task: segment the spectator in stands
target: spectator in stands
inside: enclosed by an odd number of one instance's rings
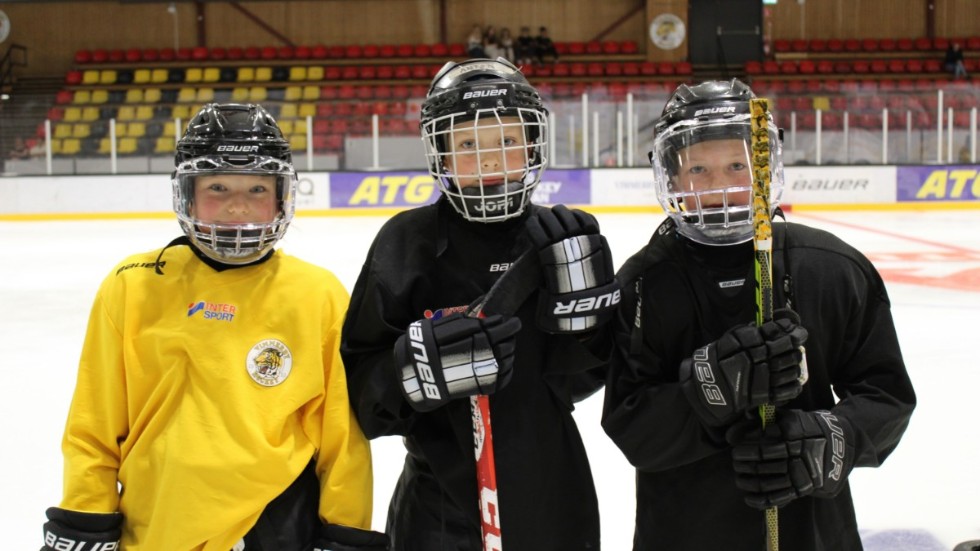
[[[9,159],[27,159],[31,157],[31,151],[22,137],[18,136],[14,138],[14,143],[8,154]]]
[[[495,59],[502,54],[499,45],[499,38],[496,29],[493,25],[488,25],[485,30],[483,36],[483,45],[486,57],[490,59]]]
[[[968,78],[964,63],[964,55],[960,44],[955,41],[951,41],[945,55],[944,64],[945,70],[953,74],[956,80]]]
[[[515,61],[514,41],[509,28],[505,27],[500,30],[499,45],[499,56],[503,57],[512,63]]]
[[[522,26],[514,48],[515,64],[519,66],[534,64],[536,53],[535,42],[534,37],[531,36],[529,27]]]
[[[539,33],[535,39],[535,56],[538,62],[542,64],[548,62],[553,63],[559,61],[559,55],[555,46],[549,35],[546,27],[542,26],[539,29]]]
[[[482,27],[478,24],[473,26],[467,40],[467,55],[472,58],[486,58],[486,52],[484,48],[484,36]]]

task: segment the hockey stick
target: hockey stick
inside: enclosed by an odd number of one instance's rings
[[[483,544],[483,551],[502,551],[502,540],[490,411],[489,406],[489,397],[483,394],[470,397],[474,436],[474,442]],[[532,249],[521,255],[493,285],[488,292],[469,306],[466,315],[470,317],[481,317],[485,311],[497,314],[513,315],[521,305],[539,285],[540,266]]]
[[[750,99],[751,134],[750,141],[752,160],[753,183],[752,192],[752,215],[754,234],[756,297],[756,323],[760,325],[773,318],[772,231],[772,223],[770,207],[771,169],[770,163],[771,153],[768,124],[769,112],[768,100],[763,98]],[[778,509],[774,506],[765,510],[768,551],[779,551],[778,517]],[[759,407],[763,427],[775,420],[775,407],[771,404],[765,404]]]

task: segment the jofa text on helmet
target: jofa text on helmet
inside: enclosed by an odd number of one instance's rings
[[[220,145],[216,147],[216,152],[258,152],[258,145]]]
[[[697,110],[694,114],[694,117],[705,115],[721,114],[730,113],[734,113],[735,109],[735,106],[726,106],[722,107],[714,107],[702,109]]]
[[[462,99],[464,100],[472,98],[491,97],[503,95],[507,94],[508,90],[504,88],[488,90],[480,90],[472,91],[464,93]]]

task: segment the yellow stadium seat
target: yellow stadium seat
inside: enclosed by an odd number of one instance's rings
[[[307,146],[307,138],[305,134],[294,134],[289,136],[288,140],[293,151],[305,151]]]
[[[58,155],[62,153],[62,139],[51,139],[51,148],[52,154]]]
[[[264,102],[267,97],[267,89],[264,87],[253,87],[249,89],[248,100],[249,102],[256,103]]]
[[[103,138],[99,140],[99,145],[97,153],[107,155],[111,153],[111,140],[108,138]]]
[[[78,90],[73,93],[72,103],[77,104],[85,104],[90,103],[91,99],[91,92],[88,90]]]
[[[210,83],[213,82],[218,82],[220,79],[220,69],[216,67],[209,67],[204,69],[202,81]]]
[[[82,110],[81,119],[83,121],[90,122],[94,121],[99,120],[100,116],[100,112],[99,108],[95,107],[87,107]]]
[[[81,150],[81,140],[73,138],[69,138],[64,140],[62,144],[61,150],[61,154],[68,155],[74,155],[78,154]]]
[[[292,133],[293,129],[293,120],[289,119],[284,120],[279,120],[278,122],[281,132],[285,135]]]
[[[302,88],[298,86],[286,86],[284,93],[284,101],[299,101],[302,97]]]
[[[91,103],[100,105],[108,102],[109,96],[108,91],[103,89],[99,89],[97,90],[93,90],[91,94]]]
[[[64,138],[69,138],[72,136],[73,128],[73,124],[67,123],[59,123],[55,125],[53,136],[55,138],[63,139]]]
[[[258,67],[255,71],[255,82],[269,82],[272,78],[272,67]]]
[[[134,106],[124,105],[119,108],[116,118],[121,121],[128,121],[136,119],[136,111]]]
[[[164,123],[162,137],[166,137],[170,139],[170,143],[173,144],[175,135],[175,122],[172,120]]]
[[[140,121],[146,121],[150,120],[154,118],[154,111],[152,106],[146,105],[137,106],[135,118]]]
[[[158,154],[163,153],[172,153],[175,148],[175,143],[173,135],[168,136],[164,135],[157,138],[155,143],[154,152]]]
[[[181,88],[178,93],[177,99],[176,101],[180,103],[191,103],[196,101],[196,90],[192,88]]]
[[[125,103],[136,104],[144,102],[144,90],[141,88],[129,88],[126,92]]]
[[[192,114],[190,105],[174,105],[171,115],[174,119],[180,119],[184,122],[188,121]]]
[[[83,109],[76,107],[69,107],[65,109],[63,121],[68,122],[73,122],[82,120]]]
[[[312,66],[307,68],[307,80],[313,81],[314,80],[322,80],[324,77],[324,68],[321,66]]]
[[[317,86],[308,85],[310,86],[304,86],[302,90],[302,100],[307,101],[315,101],[319,99],[320,95],[320,88]]]
[[[214,100],[214,88],[199,88],[197,91],[196,100],[200,103],[208,103]]]
[[[203,80],[203,69],[199,67],[191,67],[186,70],[185,77],[185,82],[190,83],[197,83]]]
[[[237,82],[253,82],[255,79],[255,69],[252,67],[240,67],[238,71],[237,78]]]
[[[296,118],[297,116],[297,105],[294,103],[286,103],[281,106],[279,117],[283,119]]]
[[[90,125],[87,123],[78,123],[73,125],[73,129],[71,137],[81,139],[85,138],[89,136],[91,132]]]
[[[144,101],[147,103],[156,103],[160,101],[162,94],[160,89],[156,88],[149,88],[144,90]]]
[[[99,83],[100,73],[98,70],[87,70],[83,72],[82,85],[94,85]]]
[[[131,154],[137,151],[138,144],[138,140],[133,137],[127,137],[119,140],[117,152],[119,154]]]
[[[150,81],[153,83],[166,83],[168,79],[168,73],[167,69],[158,68],[152,70]]]
[[[109,85],[115,83],[117,78],[117,73],[115,70],[108,69],[100,71],[99,82],[100,84]]]
[[[830,98],[826,96],[814,96],[813,99],[813,109],[818,109],[824,111],[829,111],[831,107],[830,104]]]
[[[134,84],[143,84],[151,82],[152,72],[148,69],[137,69],[134,73]]]
[[[312,103],[303,103],[299,105],[298,116],[303,118],[316,116],[316,104]]]
[[[303,66],[294,66],[290,67],[289,74],[289,81],[303,81],[307,80],[307,67]]]
[[[116,122],[115,127],[115,136],[118,138],[123,137],[128,135],[129,124],[125,122]]]
[[[140,138],[146,134],[146,126],[144,122],[130,122],[127,126],[127,136],[134,138]]]
[[[231,98],[233,102],[243,103],[247,101],[249,94],[249,90],[246,88],[237,87],[232,90],[232,94]]]

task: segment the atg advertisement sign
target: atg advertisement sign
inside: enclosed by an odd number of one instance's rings
[[[422,172],[339,172],[330,174],[330,208],[399,208],[420,206],[434,202],[440,195],[439,186],[430,174]],[[573,170],[549,170],[534,192],[533,202],[540,204],[566,203],[571,204],[587,204],[590,196],[589,171]]]
[[[913,166],[907,167],[899,166],[897,176],[897,202],[957,202],[976,201],[980,200],[980,166]]]

